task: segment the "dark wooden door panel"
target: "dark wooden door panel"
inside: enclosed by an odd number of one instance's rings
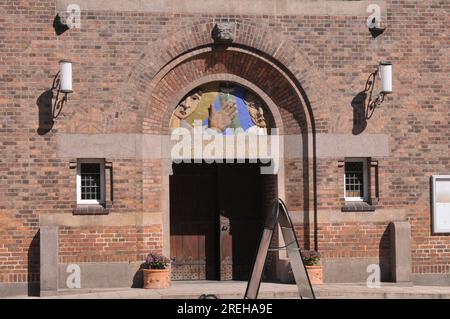
[[[216,235],[217,213],[215,195],[213,190],[216,184],[215,171],[209,167],[193,165],[179,164],[182,166],[174,165],[174,175],[170,177],[171,237],[171,257],[174,261],[172,265],[172,280],[192,280],[217,279],[216,260],[217,233]]]
[[[172,267],[172,280],[199,280],[203,279],[238,280],[246,280],[250,277],[251,266],[257,247],[263,220],[262,203],[261,193],[262,189],[259,164],[186,164],[174,165],[174,172],[170,180],[171,256],[174,260]]]
[[[222,215],[229,219],[230,225],[230,235],[232,238],[232,247],[225,250],[231,252],[232,268],[232,278],[235,280],[248,280],[251,272],[251,264],[255,255],[261,230],[263,217],[261,194],[262,189],[259,165],[246,163],[247,164],[227,164],[219,167],[218,179],[219,195],[219,208]]]

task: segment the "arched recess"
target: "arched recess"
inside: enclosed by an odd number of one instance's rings
[[[168,102],[169,112],[165,113],[162,121],[161,122],[162,126],[161,128],[164,132],[169,126],[169,122],[171,113],[170,110],[173,111],[178,104],[187,93],[198,87],[211,82],[228,82],[237,84],[246,88],[254,92],[264,103],[268,109],[271,122],[269,127],[278,128],[278,134],[284,134],[283,127],[284,127],[281,115],[277,106],[270,96],[268,95],[255,84],[240,76],[228,73],[215,73],[217,74],[206,75],[201,77],[190,83],[185,87]]]
[[[311,193],[313,184],[310,178],[311,165],[309,152],[310,148],[308,136],[311,132],[311,123],[308,109],[301,90],[295,83],[291,75],[286,73],[277,63],[264,54],[239,46],[219,46],[211,45],[198,48],[176,58],[161,69],[148,84],[146,92],[146,106],[139,115],[139,124],[144,134],[169,134],[169,119],[176,106],[185,95],[196,87],[207,82],[222,81],[234,82],[250,89],[263,99],[270,110],[276,126],[284,134],[297,134],[302,153],[295,164],[301,173],[295,171],[286,178],[286,174],[283,168],[278,176],[278,190],[280,197],[285,197],[285,186],[290,189],[286,199],[292,210],[303,213],[305,222],[300,232],[303,236],[302,242],[309,249],[310,232],[309,228],[310,214],[310,206],[314,197]],[[170,226],[169,213],[169,176],[163,172],[161,179],[161,205],[160,210],[163,214],[164,226],[164,246],[168,251],[170,242],[168,230]],[[154,179],[144,162],[143,169],[144,183],[146,178]],[[144,185],[143,194],[144,202],[148,191]],[[144,207],[152,205],[144,203]],[[296,187],[290,187],[295,183]]]
[[[304,202],[305,208],[288,202],[289,207],[293,210],[303,210],[303,218],[304,224],[303,237],[306,248],[310,247],[310,222],[313,222],[314,249],[318,250],[317,229],[317,180],[315,111],[323,105],[330,104],[332,98],[327,90],[326,80],[322,74],[308,58],[302,47],[301,42],[292,41],[287,35],[280,36],[282,31],[264,24],[254,23],[244,19],[233,18],[235,28],[233,44],[225,48],[255,53],[262,60],[274,65],[295,90],[295,94],[302,102],[302,108],[307,114],[306,120],[310,142],[306,141],[302,146],[311,149],[303,151],[304,171],[306,176],[304,186],[304,194],[309,193],[301,198]],[[145,109],[151,110],[154,104],[148,102],[151,98],[151,92],[172,68],[186,59],[197,55],[200,50],[221,50],[225,46],[214,44],[210,33],[217,22],[223,22],[223,18],[219,19],[202,17],[193,21],[191,25],[186,25],[181,28],[172,30],[159,40],[149,43],[142,53],[138,61],[130,71],[127,82],[121,87],[120,98],[115,103],[114,110],[120,110],[118,115],[134,114],[138,113],[138,119],[132,117],[129,121],[129,127],[136,127],[137,132],[162,133],[160,128],[154,130],[143,121]],[[117,116],[111,113],[108,131],[115,131],[125,124],[114,120]],[[164,110],[153,109],[164,114]],[[159,211],[164,211],[165,207],[159,207]]]
[[[181,92],[185,91],[202,77],[211,77],[211,81],[220,80],[217,74],[221,74],[230,77],[235,76],[256,87],[263,95],[271,97],[278,111],[272,113],[280,114],[284,127],[279,127],[286,134],[308,133],[310,127],[307,109],[300,92],[293,82],[283,70],[270,60],[254,51],[234,46],[221,47],[218,51],[213,45],[189,52],[184,56],[179,57],[163,68],[150,83],[147,91],[146,106],[140,113],[143,133],[153,133],[168,134],[167,122],[175,106],[183,96]]]
[[[287,36],[280,36],[280,31],[263,24],[256,24],[246,20],[234,19],[235,31],[233,43],[228,46],[215,44],[211,36],[211,32],[217,20],[213,18],[203,18],[195,21],[190,25],[184,26],[178,30],[173,30],[160,39],[149,43],[142,52],[138,60],[129,72],[128,80],[122,87],[114,107],[115,113],[132,113],[141,112],[148,107],[149,93],[165,74],[169,70],[175,65],[188,58],[199,54],[201,50],[221,50],[225,48],[234,50],[241,49],[247,52],[253,52],[262,59],[279,69],[296,89],[303,102],[304,107],[308,110],[309,129],[314,130],[314,110],[318,108],[329,99],[325,84],[326,80],[304,52],[301,43],[293,41]],[[113,119],[109,122],[107,131],[116,130],[117,122]],[[134,118],[130,126],[137,122]],[[135,128],[139,130],[140,124]]]

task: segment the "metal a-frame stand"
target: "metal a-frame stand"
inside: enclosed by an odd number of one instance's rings
[[[286,249],[294,277],[298,289],[300,298],[305,298],[316,299],[305,267],[292,222],[285,204],[281,199],[277,199],[274,204],[272,210],[266,217],[265,224],[257,254],[253,266],[252,273],[243,299],[256,299],[258,295],[264,266],[268,251]],[[278,224],[280,226],[283,238],[284,238],[285,246],[272,249],[269,247],[273,237],[274,231]]]

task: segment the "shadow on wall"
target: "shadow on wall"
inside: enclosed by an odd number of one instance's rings
[[[351,102],[351,105],[353,109],[353,125],[352,134],[354,135],[358,135],[362,133],[365,129],[367,127],[366,112],[366,106],[367,94],[365,91],[361,91],[355,96]]]
[[[44,135],[48,133],[52,128],[54,124],[53,117],[52,109],[53,91],[50,89],[48,89],[39,96],[36,102],[38,109],[38,114],[39,126],[36,132],[40,135]]]
[[[62,20],[58,13],[54,18],[53,25],[56,35],[60,35],[64,33],[65,31],[69,30],[69,26],[66,24],[62,23]]]
[[[28,249],[28,276],[27,280],[28,284],[28,296],[40,296],[40,231],[38,231],[33,238]]]
[[[131,288],[142,288],[143,286],[143,271],[142,271],[145,267],[145,263],[142,263],[137,271],[133,277]]]
[[[381,282],[390,282],[391,280],[391,273],[390,269],[391,265],[390,258],[390,233],[389,224],[384,231],[380,239],[379,248],[379,256],[380,276]]]

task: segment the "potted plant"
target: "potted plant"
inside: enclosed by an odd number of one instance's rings
[[[323,284],[323,268],[320,262],[320,257],[317,251],[305,251],[307,252],[303,252],[303,259],[311,284]]]
[[[168,288],[170,285],[170,259],[160,254],[156,253],[149,253],[143,265],[143,273],[144,283],[143,288],[148,289],[153,289]]]

